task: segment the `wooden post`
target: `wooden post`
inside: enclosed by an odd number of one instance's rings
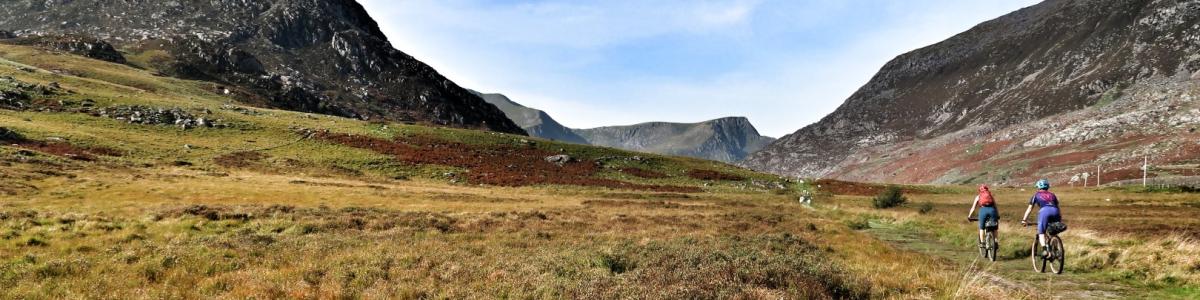
[[[1143,173],[1143,187],[1147,187],[1148,173],[1149,166],[1148,163],[1148,156],[1146,156],[1145,158],[1144,156]]]

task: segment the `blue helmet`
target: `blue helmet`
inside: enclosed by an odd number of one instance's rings
[[[1051,186],[1050,182],[1046,179],[1042,179],[1036,182],[1036,187],[1041,190],[1048,190]]]

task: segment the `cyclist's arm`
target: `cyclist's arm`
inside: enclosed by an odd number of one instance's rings
[[[1033,204],[1029,204],[1031,205],[1028,205],[1027,209],[1024,214],[1022,218],[1022,223],[1025,223],[1027,219],[1033,208]]]
[[[976,207],[977,209],[979,198],[979,196],[977,195],[972,203],[972,205],[968,214],[967,218],[970,219],[974,214]]]

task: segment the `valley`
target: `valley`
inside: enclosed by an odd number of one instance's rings
[[[1192,194],[1145,194],[1114,190],[1068,190],[1062,193],[1073,227],[1067,236],[1071,258],[1066,282],[1087,282],[1101,287],[1068,286],[1064,291],[1046,291],[1025,277],[1020,250],[1022,230],[1005,226],[1007,255],[995,275],[1005,279],[964,281],[979,263],[964,259],[972,229],[960,220],[969,189],[946,186],[909,186],[911,205],[893,210],[874,210],[865,201],[880,187],[827,181],[804,184],[711,161],[623,151],[491,132],[367,121],[234,105],[213,83],[160,77],[128,66],[23,46],[0,45],[6,96],[24,108],[0,110],[0,123],[6,129],[0,149],[0,258],[0,298],[450,298],[473,297],[557,298],[619,298],[634,295],[651,298],[998,298],[1046,296],[1190,297],[1196,290],[1194,211]],[[1004,220],[1013,220],[1022,191],[1003,190]],[[817,190],[817,205],[809,207],[794,201],[803,189]],[[893,237],[915,234],[938,248],[936,252]],[[920,214],[917,205],[933,202],[932,214]]]
[[[745,116],[690,123],[659,122],[571,129],[544,111],[522,105],[504,95],[468,90],[391,44],[369,12],[356,1],[272,0],[268,1],[118,1],[24,1],[0,6],[0,299],[1060,299],[1200,299],[1200,132],[1198,40],[1200,2],[1155,0],[1049,0],[982,24],[943,42],[896,57],[830,116],[779,139],[763,136]],[[1070,229],[1062,234],[1067,259],[1064,274],[1034,273],[1028,254],[1034,230],[1018,223],[1039,178],[1050,179]],[[978,257],[975,225],[965,217],[979,184],[991,184],[1000,210],[1000,255],[994,263]]]

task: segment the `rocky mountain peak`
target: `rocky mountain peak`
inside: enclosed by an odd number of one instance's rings
[[[744,161],[743,166],[787,175],[822,176],[845,174],[865,165],[901,159],[883,154],[918,145],[950,145],[1002,135],[1001,140],[1019,139],[1026,134],[1007,132],[1034,122],[1080,111],[1091,111],[1123,97],[1125,91],[1154,84],[1165,84],[1173,78],[1185,78],[1200,70],[1200,58],[1194,55],[1200,48],[1200,2],[1165,0],[1049,0],[981,24],[942,42],[897,56],[829,116],[780,140]],[[844,176],[848,179],[887,181],[933,181],[937,172],[905,179],[902,171],[877,171],[870,177]],[[920,157],[921,152],[914,151],[904,156]],[[1002,147],[1007,153],[1022,150]],[[1125,128],[1113,128],[1113,132],[1126,132]]]
[[[150,1],[144,0],[102,1],[96,0],[50,1],[17,0],[0,7],[0,27],[22,36],[74,35],[98,38],[130,54],[165,53],[163,57],[140,63],[172,76],[213,81],[235,87],[246,96],[241,101],[264,106],[361,118],[425,123],[520,133],[521,129],[506,118],[500,110],[442,76],[428,66],[394,48],[362,5],[350,0],[278,0]]]

